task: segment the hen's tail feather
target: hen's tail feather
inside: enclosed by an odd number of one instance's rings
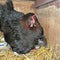
[[[7,9],[10,10],[14,10],[13,4],[12,0],[7,0],[6,5],[7,5]]]

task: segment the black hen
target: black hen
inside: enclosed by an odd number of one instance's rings
[[[40,24],[37,18],[34,13],[29,13],[25,15],[23,14],[25,13],[19,12],[18,13],[15,9],[14,11],[13,5],[11,0],[8,0],[5,5],[0,5],[0,29],[3,33],[4,32],[5,41],[11,46],[12,50],[20,54],[28,53],[29,51],[37,46],[46,46],[46,41],[44,36],[43,29]]]
[[[14,51],[20,54],[24,54],[29,52],[29,51],[37,46],[41,47],[42,46],[46,46],[47,44],[46,40],[44,36],[43,29],[38,20],[34,13],[29,13],[25,15],[21,18],[21,19],[17,21],[13,20],[11,20],[11,25],[10,23],[11,27],[11,31],[10,32],[5,34],[5,38],[6,40],[10,45],[13,51]],[[9,39],[9,40],[8,41],[8,39]]]
[[[12,0],[7,0],[6,4],[2,5],[0,3],[0,31],[3,31],[4,32],[6,24],[7,24],[7,20],[9,22],[11,20],[19,20],[24,14],[25,13],[19,12],[15,10],[14,9],[13,5]]]

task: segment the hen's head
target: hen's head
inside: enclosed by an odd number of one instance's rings
[[[29,14],[25,14],[22,18],[23,22],[25,23],[27,28],[36,28],[40,25],[39,24],[38,20],[35,14],[33,13],[27,13]]]

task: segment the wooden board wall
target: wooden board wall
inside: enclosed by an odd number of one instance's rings
[[[37,10],[37,14],[39,18],[39,20],[44,29],[45,35],[47,39],[49,45],[52,46],[60,46],[60,8],[57,8],[57,7],[53,5],[54,6],[50,6],[45,8],[39,9]]]
[[[34,11],[33,6],[34,2],[32,1],[22,1],[20,2],[14,2],[14,6],[16,10],[22,12],[26,13],[31,12],[35,12],[35,9]]]

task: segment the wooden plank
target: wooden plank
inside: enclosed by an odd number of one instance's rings
[[[50,47],[55,46],[56,48],[56,45],[60,45],[60,8],[57,8],[57,7],[53,5],[54,6],[45,7],[47,8],[38,9],[37,11],[37,15],[39,19],[39,21],[43,27],[44,28],[44,32],[47,39],[48,45],[52,46]]]
[[[35,5],[36,8],[45,7],[50,6],[48,5],[53,5],[60,6],[59,4],[60,4],[59,0],[36,0]]]

